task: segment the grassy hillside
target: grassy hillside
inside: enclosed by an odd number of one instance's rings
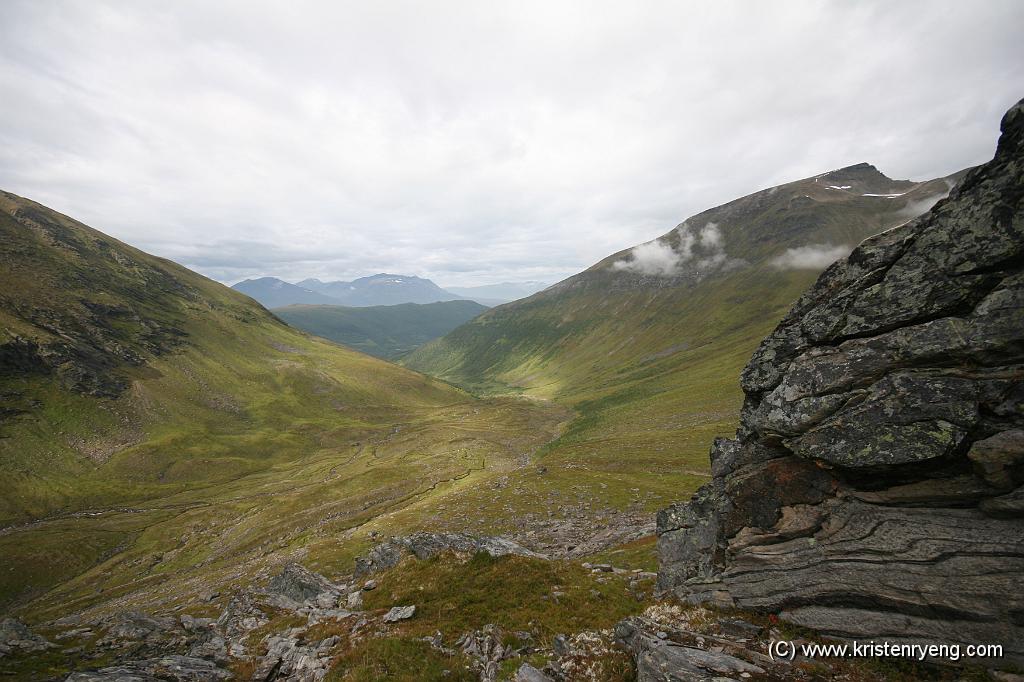
[[[412,303],[385,306],[353,307],[326,305],[295,305],[275,309],[274,313],[291,326],[342,344],[376,357],[391,359],[404,355],[427,342],[443,335],[487,310],[486,306],[468,300],[418,304]]]
[[[255,576],[269,564],[316,545],[327,560],[347,561],[355,550],[344,544],[356,530],[373,528],[386,515],[508,470],[557,433],[562,416],[557,410],[510,400],[478,400],[442,382],[308,336],[285,325],[250,299],[175,264],[144,253],[30,201],[0,193],[0,470],[0,611],[16,607],[30,616],[55,615],[112,601],[148,605]],[[405,517],[415,526],[418,511]]]
[[[650,507],[678,498],[697,485],[706,472],[708,443],[715,436],[734,432],[742,397],[737,378],[752,351],[825,266],[824,258],[871,235],[906,221],[946,194],[954,178],[918,183],[890,180],[870,166],[863,164],[762,191],[696,215],[654,242],[614,254],[585,271],[527,299],[495,308],[409,355],[402,363],[482,394],[522,394],[571,406],[578,414],[560,439],[548,447],[542,460],[549,468],[549,484],[578,491],[582,497],[624,505],[636,502],[641,492]]]

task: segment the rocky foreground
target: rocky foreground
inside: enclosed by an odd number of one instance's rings
[[[43,672],[31,674],[31,679],[62,679],[68,682],[193,682],[223,680],[318,682],[324,680],[343,652],[369,640],[395,636],[403,624],[417,617],[416,603],[402,603],[386,609],[366,608],[363,596],[378,589],[379,576],[407,562],[425,561],[441,555],[446,562],[463,563],[482,553],[494,557],[514,556],[547,562],[548,558],[503,537],[480,537],[457,533],[417,533],[410,536],[388,538],[357,559],[353,574],[333,580],[290,562],[261,587],[225,595],[214,593],[200,597],[217,616],[199,617],[183,613],[151,614],[132,610],[94,618],[67,617],[43,626],[51,638],[47,639],[13,618],[0,620],[0,674],[5,674],[5,657],[40,657],[54,651],[66,659],[76,659],[78,671],[55,678]],[[422,639],[450,662],[450,670],[486,682],[499,680],[499,666],[510,659],[547,658],[540,668],[518,663],[517,679],[538,681],[588,679],[594,658],[614,654],[622,662],[626,655],[616,647],[613,631],[571,633],[542,643],[530,632],[507,632],[492,623],[446,642],[440,633]],[[601,583],[614,576],[641,598],[653,585],[655,573],[615,568],[607,564],[582,564]],[[555,601],[566,594],[555,591],[550,596]]]
[[[741,377],[746,399],[736,440],[717,440],[711,451],[713,478],[689,502],[664,509],[658,516],[660,588],[688,601],[777,614],[784,620],[839,637],[896,641],[1004,645],[1006,655],[994,665],[1024,664],[1024,370],[1024,101],[1006,113],[995,159],[971,171],[947,199],[922,217],[866,240],[846,259],[831,266],[757,350]]]

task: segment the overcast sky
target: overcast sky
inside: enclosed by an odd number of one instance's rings
[[[0,187],[41,202],[130,243],[228,283],[251,277],[346,279],[383,271],[424,276],[450,286],[525,280],[557,281],[620,249],[659,236],[693,213],[768,186],[867,160],[891,177],[923,180],[990,159],[1001,114],[1024,94],[1024,1],[941,2],[524,2],[186,2],[3,0],[0,4]]]

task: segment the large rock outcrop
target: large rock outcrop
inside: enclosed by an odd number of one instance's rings
[[[866,240],[847,258],[831,266],[757,349],[740,380],[746,396],[737,438],[716,440],[711,451],[713,479],[688,502],[659,512],[660,589],[692,602],[711,602],[780,615],[787,620],[841,637],[949,643],[996,643],[1005,646],[1004,662],[1024,660],[1024,348],[1024,105],[1021,101],[1005,115],[995,159],[971,171],[949,197],[926,215]]]

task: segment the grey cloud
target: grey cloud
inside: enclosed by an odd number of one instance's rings
[[[556,281],[630,245],[648,241],[689,215],[762,188],[866,160],[893,177],[938,177],[991,157],[1000,114],[1024,93],[1024,48],[1019,38],[1024,5],[1013,0],[869,2],[550,3],[379,3],[195,1],[6,0],[0,30],[0,187],[40,201],[142,248],[178,260],[220,280],[256,275],[347,278],[384,270],[423,275],[454,286],[527,279]]]

